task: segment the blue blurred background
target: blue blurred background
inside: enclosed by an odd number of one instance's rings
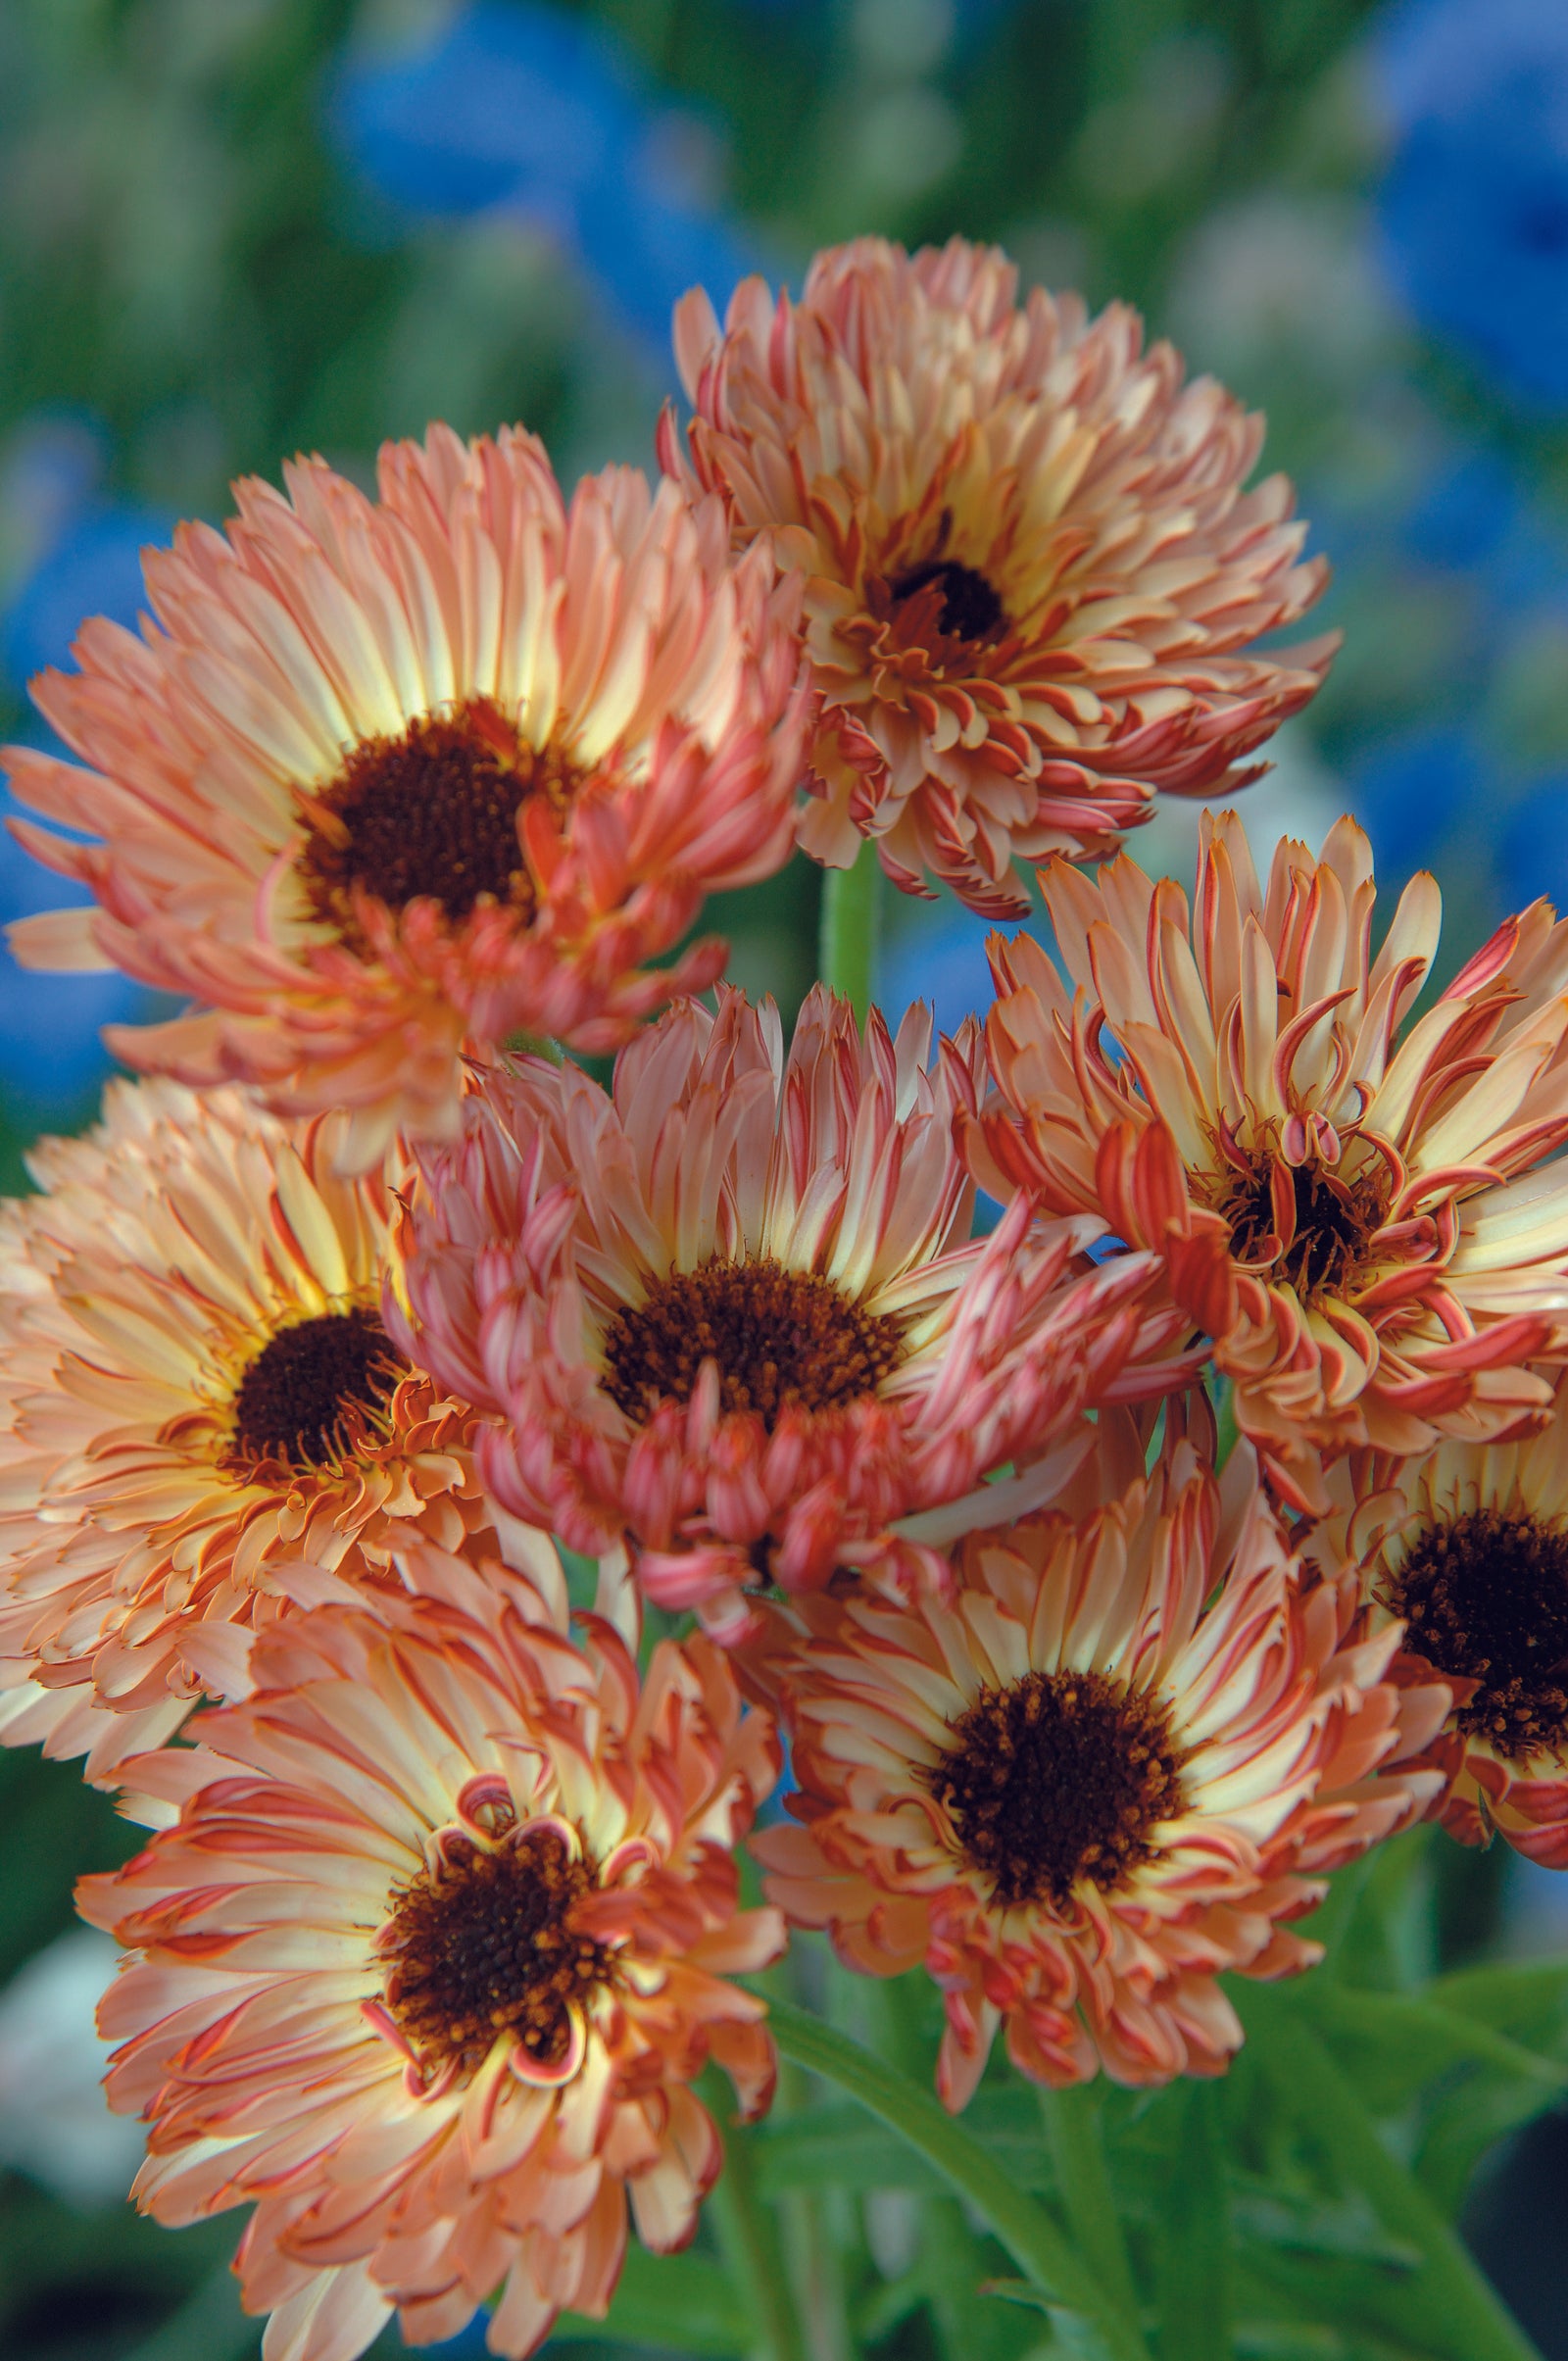
[[[95,610],[135,619],[139,551],[184,515],[223,516],[227,479],[310,447],[368,483],[376,442],[441,417],[467,432],[518,418],[547,436],[562,474],[651,452],[670,303],[697,278],[720,301],[749,268],[796,279],[812,246],[871,228],[915,242],[958,231],[1006,243],[1029,277],[1132,301],[1270,418],[1268,463],[1289,468],[1337,573],[1324,612],[1348,642],[1323,697],[1275,746],[1276,772],[1248,799],[1257,834],[1319,837],[1343,808],[1364,819],[1389,883],[1431,864],[1447,895],[1450,964],[1509,908],[1543,891],[1568,904],[1568,4],[1557,0],[608,0],[589,8],[502,0],[9,0],[0,13],[0,703],[8,735],[37,735],[24,685]],[[71,1874],[122,1851],[123,1832],[68,1775],[4,1758],[8,1901],[0,1926],[0,2351],[16,2361],[233,2361],[256,2348],[223,2271],[231,2226],[171,2239],[120,2207],[127,2150],[96,2107],[85,2034],[98,1940],[67,1929]],[[118,977],[32,980],[0,963],[0,1164],[15,1187],[26,1139],[85,1120],[105,1069],[96,1030],[150,1004]],[[947,1025],[986,997],[982,927],[952,904],[889,908],[882,992],[891,1009],[933,991]],[[811,975],[817,877],[802,864],[721,909],[739,981],[795,1002]],[[1558,1896],[1496,1862],[1454,1861],[1439,1915],[1448,1952],[1563,1942]],[[49,905],[59,889],[13,849],[0,856],[0,916]],[[1190,869],[1197,819],[1180,808],[1144,833],[1141,860]]]

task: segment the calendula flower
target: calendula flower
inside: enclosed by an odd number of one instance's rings
[[[707,892],[766,876],[788,856],[800,735],[794,594],[772,584],[766,553],[732,564],[722,511],[619,467],[584,481],[564,503],[538,439],[514,429],[467,444],[440,426],[424,442],[384,446],[375,502],[316,459],[286,470],[290,497],[244,480],[226,535],[192,524],[144,561],[152,615],[139,638],[101,618],[82,630],[76,673],[47,672],[33,686],[38,706],[89,770],[21,747],[6,758],[21,801],[92,843],[21,822],[16,832],[39,859],[91,887],[98,906],[19,922],[11,940],[25,964],[113,965],[207,1006],[162,1026],[116,1029],[111,1044],[129,1063],[206,1087],[227,1077],[259,1084],[281,1112],[352,1111],[343,1153],[361,1167],[376,1161],[395,1130],[448,1134],[455,1128],[463,1049],[525,1031],[603,1051],[670,995],[712,982],[725,954],[710,941],[660,973],[647,967],[688,929]]]
[[[923,1963],[946,1997],[938,2090],[955,2110],[971,2096],[1000,2026],[1012,2063],[1036,2081],[1062,2086],[1104,2071],[1134,2086],[1221,2072],[1243,2037],[1218,1973],[1276,1978],[1312,1964],[1320,1948],[1288,1925],[1323,1896],[1322,1876],[1420,1812],[1443,1783],[1416,1755],[1442,1721],[1450,1692],[1395,1665],[1397,1628],[1371,1634],[1352,1577],[1307,1585],[1292,1563],[1246,1444],[1236,1447],[1218,1483],[1190,1440],[1178,1440],[1148,1478],[1132,1424],[1101,1419],[1095,1455],[1053,1510],[962,1546],[950,1597],[930,1591],[900,1609],[861,1587],[773,1606],[750,1669],[786,1703],[800,1828],[769,1828],[753,1840],[769,1894],[795,1925],[828,1928],[842,1960],[861,1972],[892,1976]]]
[[[91,1776],[174,1730],[204,1687],[223,1690],[255,1621],[276,1611],[270,1576],[294,1558],[372,1581],[388,1573],[393,1548],[418,1534],[453,1548],[487,1518],[469,1449],[473,1413],[407,1362],[379,1318],[392,1206],[387,1179],[337,1175],[332,1122],[287,1125],[231,1086],[200,1100],[180,1084],[112,1082],[102,1122],[80,1139],[43,1142],[28,1158],[41,1193],[4,1207],[0,1308],[0,1740],[88,1755]]]
[[[968,1239],[971,1189],[953,1140],[955,1118],[978,1105],[984,1053],[972,1022],[929,1057],[929,1016],[915,1008],[894,1041],[875,1010],[860,1034],[848,1004],[817,988],[807,1002],[786,1060],[776,1010],[724,991],[716,1019],[687,1003],[620,1054],[611,1096],[580,1072],[536,1059],[489,1076],[465,1107],[461,1141],[426,1160],[427,1202],[409,1224],[406,1349],[503,1421],[478,1436],[481,1474],[500,1502],[590,1552],[634,1536],[644,1587],[663,1606],[700,1608],[733,1637],[745,1626],[744,1588],[771,1579],[799,1591],[888,1550],[898,1522],[960,1500],[1004,1462],[1045,1450],[1089,1401],[1165,1389],[1186,1366],[1148,1365],[1183,1322],[1148,1300],[1154,1259],[1125,1255],[1096,1271],[1079,1260],[1098,1221],[1032,1227],[1022,1199],[988,1241]]]
[[[131,1953],[100,2010],[112,2105],[149,2122],[148,2157],[133,2190],[144,2210],[173,2226],[255,2202],[236,2262],[247,2309],[272,2314],[265,2348],[273,2361],[354,2361],[396,2310],[410,2343],[452,2336],[499,2289],[488,2347],[515,2361],[541,2344],[563,2308],[603,2316],[622,2265],[629,2205],[643,2242],[661,2252],[686,2243],[722,2159],[716,2128],[688,2087],[711,2056],[727,2071],[747,2113],[766,2107],[775,2068],[761,2001],[723,1979],[767,1964],[783,1942],[775,1911],[739,1909],[733,1846],[777,1774],[778,1750],[766,1715],[743,1712],[726,1663],[706,1641],[659,1646],[641,1684],[625,1638],[597,1615],[572,1644],[559,1565],[543,1537],[520,1535],[524,1570],[471,1565],[421,1544],[410,1556],[411,1595],[328,1600],[257,1635],[247,1700],[202,1717],[200,1747],[166,1750],[128,1767],[131,1807],[159,1827],[144,1851],[114,1875],[83,1880],[78,1905]]]
[[[817,255],[799,303],[751,277],[732,296],[723,328],[701,289],[676,307],[674,350],[694,414],[685,446],[666,412],[660,446],[665,468],[726,496],[740,542],[770,534],[781,566],[802,580],[810,673],[819,700],[802,842],[818,861],[845,867],[869,836],[887,872],[907,891],[936,876],[983,912],[1023,915],[1030,905],[1014,863],[1102,852],[1148,813],[1153,792],[1201,793],[1256,775],[1235,766],[1314,694],[1336,644],[1329,638],[1267,657],[1249,652],[1260,634],[1296,620],[1320,593],[1325,566],[1298,562],[1303,534],[1283,475],[1244,492],[1264,431],[1212,378],[1183,383],[1183,362],[1167,342],[1144,352],[1139,316],[1115,304],[1091,322],[1079,298],[1035,290],[1017,307],[1015,267],[999,251],[958,240],[915,254],[870,237]]]
[[[1196,902],[1121,858],[1091,880],[1060,862],[1042,875],[1061,969],[1028,937],[992,945],[998,994],[987,1034],[1001,1100],[984,1113],[978,1166],[994,1186],[1024,1185],[1059,1213],[1093,1205],[1121,1238],[1155,1252],[1234,1387],[1236,1413],[1287,1500],[1323,1510],[1322,1453],[1366,1446],[1406,1455],[1431,1450],[1441,1434],[1477,1441],[1543,1418],[1550,1389],[1525,1366],[1568,1322],[1568,1181],[1560,1164],[1534,1170],[1568,1138],[1568,932],[1544,901],[1505,922],[1416,1022],[1400,1031],[1437,951],[1441,899],[1430,875],[1411,881],[1374,957],[1371,849],[1358,826],[1342,819],[1316,861],[1300,843],[1281,842],[1263,891],[1237,815],[1203,816]]]
[[[1336,1573],[1348,1561],[1358,1576],[1376,1627],[1396,1617],[1403,1623],[1407,1648],[1452,1687],[1455,1702],[1433,1757],[1448,1774],[1440,1817],[1462,1842],[1485,1845],[1495,1832],[1528,1858],[1568,1869],[1568,1376],[1557,1376],[1547,1425],[1527,1442],[1467,1445],[1446,1440],[1420,1460],[1356,1454],[1331,1471],[1334,1512],[1314,1530],[1307,1547],[1318,1561]]]

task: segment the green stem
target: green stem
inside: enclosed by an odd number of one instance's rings
[[[873,996],[880,929],[880,865],[870,846],[864,844],[850,868],[823,870],[820,915],[819,971],[822,982],[851,1001],[858,1020],[863,1021]]]
[[[1260,2064],[1282,2100],[1324,2158],[1362,2191],[1386,2230],[1419,2249],[1424,2259],[1420,2279],[1433,2326],[1444,2336],[1457,2361],[1541,2361],[1541,2355],[1483,2277],[1456,2235],[1415,2178],[1389,2150],[1354,2088],[1316,2032],[1286,1993],[1265,1986],[1248,1986],[1234,1980],[1230,1991]]]
[[[1193,2080],[1169,2093],[1165,2110],[1168,2183],[1158,2210],[1154,2241],[1155,2275],[1159,2300],[1161,2361],[1207,2361],[1233,2352],[1232,2306],[1233,2256],[1218,2087],[1207,2080]]]
[[[1103,2285],[1137,2338],[1136,2350],[1148,2352],[1138,2323],[1140,2306],[1128,2252],[1104,2158],[1098,2093],[1092,2087],[1041,2091],[1042,2112],[1068,2226],[1079,2252]]]
[[[1111,2361],[1147,2361],[1146,2347],[1091,2271],[1085,2268],[1054,2224],[941,2105],[856,2042],[799,2007],[774,2000],[768,2020],[781,2053],[850,2094],[923,2156],[987,2222],[1019,2267],[1049,2298],[1094,2324]]]
[[[932,2196],[921,2201],[920,2265],[943,2351],[956,2360],[972,2347],[974,2292],[990,2270],[981,2237],[966,2220],[958,2201]],[[924,2086],[930,2079],[934,2046],[921,2024],[921,2000],[932,1989],[922,1969],[898,1978],[866,1980],[859,1998],[868,2005],[875,2030],[875,2047],[889,2067],[907,2081]]]
[[[724,2134],[724,2166],[707,2201],[726,2271],[745,2314],[750,2315],[759,2336],[758,2352],[765,2361],[807,2361],[806,2347],[792,2302],[776,2226],[756,2190],[754,2162],[743,2128],[732,2124]]]

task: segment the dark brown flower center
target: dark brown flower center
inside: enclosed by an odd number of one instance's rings
[[[974,643],[993,643],[1005,635],[1006,617],[1001,596],[984,574],[958,561],[950,559],[931,559],[899,575],[889,585],[894,604],[907,613],[908,604],[924,592],[932,594],[938,629],[943,636]]]
[[[628,1417],[640,1423],[663,1401],[689,1402],[705,1358],[718,1363],[724,1411],[755,1411],[770,1430],[787,1404],[823,1412],[873,1395],[903,1357],[903,1323],[893,1315],[869,1313],[820,1275],[786,1268],[774,1261],[729,1262],[715,1255],[692,1271],[676,1271],[653,1285],[641,1305],[618,1307],[606,1329],[604,1388]]]
[[[613,1974],[612,1953],[571,1926],[572,1911],[595,1883],[589,1864],[572,1856],[558,1829],[523,1830],[491,1852],[459,1836],[445,1839],[438,1867],[422,1870],[395,1897],[395,1910],[379,1948],[394,1959],[384,1997],[388,2012],[429,2073],[455,2060],[463,2080],[471,2079],[500,2036],[509,2035],[544,2066],[558,2065],[570,2045],[570,2003],[582,2001]]]
[[[1216,1207],[1231,1225],[1231,1251],[1237,1261],[1269,1265],[1269,1279],[1290,1284],[1303,1303],[1345,1287],[1364,1257],[1369,1238],[1382,1222],[1383,1212],[1378,1177],[1372,1170],[1348,1182],[1315,1164],[1285,1166],[1291,1185],[1291,1208],[1284,1225],[1277,1220],[1272,1186],[1275,1157],[1260,1154],[1248,1171],[1228,1170],[1215,1197]]]
[[[1381,1593],[1390,1608],[1406,1621],[1409,1643],[1441,1672],[1475,1680],[1481,1685],[1454,1717],[1461,1732],[1487,1739],[1504,1756],[1522,1756],[1568,1742],[1568,1534],[1523,1515],[1483,1508],[1426,1531]]]
[[[393,1349],[374,1310],[358,1308],[301,1321],[274,1334],[247,1369],[233,1399],[230,1460],[245,1463],[277,1459],[300,1471],[325,1466],[352,1452],[358,1435],[377,1420],[409,1367]]]
[[[352,898],[357,887],[398,912],[416,897],[431,897],[454,926],[467,918],[483,896],[528,919],[535,909],[534,887],[521,850],[516,819],[525,796],[542,796],[563,811],[577,784],[576,773],[556,749],[530,748],[493,703],[473,699],[449,716],[416,717],[399,737],[368,739],[351,750],[336,780],[304,804],[309,832],[298,867],[314,916],[336,927],[352,949],[366,947]]]
[[[968,1866],[990,1882],[999,1907],[1048,1902],[1063,1909],[1080,1878],[1108,1891],[1154,1854],[1149,1831],[1183,1809],[1182,1751],[1171,1735],[1167,1711],[1155,1698],[1096,1672],[1034,1671],[1005,1689],[984,1691],[951,1728],[952,1745],[926,1776],[932,1792],[951,1816]]]

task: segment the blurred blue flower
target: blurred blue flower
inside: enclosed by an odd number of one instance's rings
[[[19,421],[0,447],[0,609],[93,499],[108,461],[104,435],[92,418],[69,410],[38,412]]]
[[[1517,516],[1518,497],[1510,469],[1496,453],[1462,448],[1421,484],[1404,521],[1404,539],[1412,554],[1422,561],[1445,568],[1464,568],[1484,563],[1497,553]]]
[[[1373,50],[1379,87],[1396,131],[1396,148],[1379,197],[1383,241],[1392,271],[1421,320],[1459,343],[1516,396],[1534,404],[1568,408],[1568,10],[1561,0],[1407,0],[1386,21]]]
[[[1437,729],[1413,733],[1371,750],[1349,781],[1351,807],[1371,840],[1377,875],[1401,883],[1416,869],[1431,865],[1446,835],[1482,790],[1483,770],[1474,748],[1461,732]]]
[[[569,225],[577,196],[610,171],[615,150],[635,143],[643,112],[626,61],[595,28],[547,7],[479,0],[448,21],[433,40],[409,50],[350,56],[331,103],[333,126],[358,162],[386,193],[416,212],[463,214],[514,202],[539,217]]]
[[[1508,910],[1518,910],[1544,894],[1560,913],[1568,911],[1568,775],[1558,775],[1540,782],[1509,813],[1498,850],[1500,877]]]
[[[721,314],[736,283],[759,266],[757,257],[722,217],[704,209],[682,191],[677,174],[659,162],[658,143],[646,138],[581,196],[576,217],[580,249],[596,279],[623,318],[662,349],[667,345],[673,305],[694,285],[705,285]]]
[[[139,551],[150,542],[168,541],[170,521],[158,513],[126,506],[89,505],[71,516],[63,500],[51,517],[58,535],[12,592],[0,616],[0,653],[16,689],[45,665],[69,664],[71,646],[84,618],[99,613],[133,626],[144,600]],[[10,1116],[20,1127],[74,1117],[113,1064],[98,1036],[103,1025],[141,1018],[149,1012],[149,996],[142,987],[117,972],[61,975],[23,970],[0,941],[0,1076]],[[0,836],[0,924],[38,911],[87,902],[86,892],[39,865],[7,834]],[[0,817],[22,809],[7,797],[0,799]],[[74,480],[83,493],[90,489],[91,473],[83,469]],[[50,737],[40,723],[30,734],[36,743]]]
[[[703,192],[699,140],[681,139],[682,119],[654,111],[629,56],[602,30],[532,0],[475,0],[420,46],[392,53],[350,53],[339,74],[328,111],[335,137],[378,191],[418,214],[450,215],[514,209],[574,249],[612,304],[634,327],[664,342],[673,301],[700,279],[721,304],[755,259]]]
[[[919,1001],[932,1008],[937,1031],[952,1036],[968,1014],[983,1018],[994,999],[994,986],[984,946],[997,925],[955,903],[944,903],[908,916],[883,945],[877,998],[894,1031],[909,1007]]]
[[[983,37],[994,23],[1011,12],[1015,0],[948,0],[953,41],[961,44]],[[755,14],[801,23],[817,20],[827,13],[827,0],[743,0],[743,4]]]
[[[140,554],[149,545],[168,545],[173,520],[161,513],[130,505],[87,507],[66,528],[6,605],[0,640],[7,674],[21,687],[44,666],[68,664],[74,641],[85,617],[102,614],[133,629],[146,603]]]
[[[114,1064],[98,1037],[104,1024],[132,1021],[147,1014],[147,995],[140,986],[118,972],[60,974],[23,970],[0,939],[0,1086],[8,1117],[19,1130],[74,1117]],[[85,892],[37,864],[7,833],[0,841],[0,927],[27,914],[89,901]],[[0,818],[21,810],[10,798],[0,799]]]

